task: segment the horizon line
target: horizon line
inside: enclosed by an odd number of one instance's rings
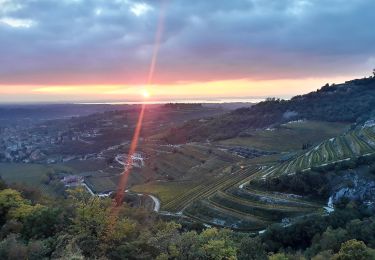
[[[265,97],[260,97],[236,98],[229,98],[195,99],[185,99],[151,100],[138,100],[134,101],[112,100],[103,100],[81,101],[42,101],[8,102],[4,102],[0,101],[0,106],[13,105],[127,105],[146,104],[151,105],[176,103],[181,104],[214,104],[237,103],[257,103],[261,102],[265,100],[270,97]],[[288,97],[276,97],[274,98],[290,99],[289,95]]]

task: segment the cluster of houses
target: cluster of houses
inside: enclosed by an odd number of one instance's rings
[[[91,195],[101,197],[108,197],[113,194],[113,191],[109,191],[100,193],[95,193],[85,182],[85,180],[83,176],[73,175],[67,175],[69,176],[64,176],[61,180],[61,181],[64,185],[67,188],[84,187]]]
[[[35,163],[34,162],[51,164],[59,162],[65,162],[79,158],[72,156],[52,156],[45,153],[51,148],[71,142],[80,142],[89,143],[88,139],[93,138],[100,135],[99,130],[95,129],[88,131],[47,131],[48,127],[43,125],[35,128],[26,128],[15,126],[9,126],[2,128],[0,126],[0,162]]]

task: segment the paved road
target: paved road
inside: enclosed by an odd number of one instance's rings
[[[155,212],[159,212],[160,210],[160,200],[154,196],[152,195],[148,195],[154,202],[154,210]]]

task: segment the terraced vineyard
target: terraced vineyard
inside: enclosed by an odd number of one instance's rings
[[[264,229],[272,223],[286,221],[288,219],[320,212],[322,211],[322,205],[310,202],[294,195],[281,194],[261,191],[241,187],[233,187],[223,191],[219,191],[204,200],[198,201],[189,206],[184,212],[184,214],[198,221],[214,225],[229,227],[235,229],[251,231],[258,231]]]
[[[204,179],[185,191],[176,193],[176,197],[172,197],[161,206],[163,212],[182,214],[201,223],[232,228],[240,230],[253,231],[263,230],[272,223],[283,223],[287,225],[290,220],[311,214],[322,214],[324,205],[317,203],[296,195],[256,190],[249,184],[253,179],[271,177],[286,174],[293,174],[298,171],[305,171],[309,169],[347,161],[360,156],[365,156],[375,153],[375,125],[368,125],[364,127],[358,127],[337,137],[326,140],[308,150],[300,153],[289,160],[279,164],[275,162],[263,167],[250,166],[231,173],[224,173],[223,169],[217,170],[221,176]]]
[[[261,176],[269,169],[264,168],[250,167],[234,173],[226,175],[218,179],[214,182],[210,181],[203,182],[199,185],[164,205],[162,209],[170,212],[181,213],[190,218],[203,223],[219,226],[229,227],[234,229],[252,231],[258,231],[264,229],[271,224],[276,222],[322,211],[323,205],[313,203],[296,196],[253,190],[243,185],[241,185]]]
[[[184,201],[187,203],[178,202],[174,202],[178,205],[187,205],[169,209],[183,209],[184,215],[201,222],[214,225],[229,227],[234,229],[255,231],[264,229],[269,225],[276,222],[284,222],[287,224],[287,220],[310,214],[323,213],[323,205],[292,194],[286,194],[271,192],[261,191],[251,188],[251,185],[245,185],[253,179],[270,177],[282,174],[292,174],[299,170],[303,171],[315,167],[323,166],[348,160],[360,156],[364,156],[375,153],[375,126],[355,129],[335,138],[332,138],[319,144],[307,151],[286,162],[269,167],[265,167],[246,176],[239,173],[237,178],[231,181],[222,179],[224,180],[209,185],[204,183],[189,193],[181,197],[178,201]],[[195,199],[189,199],[192,195]]]
[[[364,156],[375,153],[375,126],[363,127],[348,132],[338,137],[327,140],[310,149],[309,151],[301,154],[295,158],[286,162],[270,168],[263,173],[263,178],[285,174],[292,174],[298,171],[302,171],[311,169],[311,167],[318,167],[349,160],[359,156]]]
[[[260,170],[256,167],[250,167],[248,168],[239,170],[231,174],[227,174],[223,176],[218,178],[214,181],[208,179],[204,181],[187,192],[175,198],[171,201],[164,205],[162,205],[162,210],[173,212],[179,212],[183,210],[186,206],[195,201],[200,200],[207,198],[216,192],[220,190],[225,190],[239,183],[253,175]]]

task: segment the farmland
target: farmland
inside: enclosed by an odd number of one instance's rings
[[[292,174],[298,171],[303,171],[311,169],[313,167],[320,167],[335,163],[339,163],[345,161],[349,161],[353,158],[370,154],[375,153],[375,127],[360,127],[347,132],[337,137],[326,140],[308,150],[307,152],[303,152],[294,158],[288,161],[270,168],[266,172],[265,170],[262,178],[276,176],[282,174]]]
[[[228,227],[240,230],[254,231],[263,229],[273,223],[309,214],[318,213],[322,211],[322,205],[297,197],[285,194],[279,194],[254,190],[240,185],[262,175],[263,171],[259,167],[247,166],[228,174],[221,174],[215,173],[220,177],[203,179],[198,182],[187,182],[183,183],[171,182],[166,182],[152,183],[133,187],[131,191],[138,192],[151,193],[157,196],[161,199],[163,212],[168,212],[175,213],[189,217],[190,219],[212,225]]]
[[[85,179],[85,183],[96,193],[103,193],[116,190],[118,180],[117,176],[90,176],[86,178]]]
[[[177,197],[179,197],[186,193],[193,188],[199,184],[191,181],[177,182],[168,181],[170,182],[161,181],[158,182],[154,182],[140,185],[136,185],[131,188],[132,191],[137,193],[152,194],[158,197],[161,201],[163,206],[164,205],[172,201]]]
[[[185,209],[183,213],[193,219],[199,221],[212,225],[228,227],[239,230],[254,231],[258,231],[264,229],[271,224],[277,222],[287,222],[292,218],[322,212],[322,205],[310,201],[300,197],[288,194],[282,194],[255,190],[243,185],[237,185],[242,182],[237,182],[237,184],[218,189],[214,192],[210,193],[210,195],[192,203]],[[258,177],[262,175],[262,170],[259,171],[255,170],[250,176],[242,180],[245,182]]]
[[[207,140],[203,142],[190,142],[178,144],[165,143],[158,131],[151,130],[156,124],[151,117],[145,123],[146,130],[150,130],[139,141],[136,153],[138,158],[127,181],[126,189],[133,193],[152,194],[160,200],[162,214],[182,216],[205,224],[247,231],[259,231],[274,223],[282,223],[286,225],[294,219],[311,214],[322,214],[325,203],[313,201],[310,198],[264,190],[251,184],[252,181],[284,175],[288,175],[313,168],[346,161],[375,152],[375,131],[373,126],[359,126],[350,128],[348,123],[299,120],[273,125],[269,127],[245,129],[236,136],[223,140]],[[86,137],[85,145],[92,146],[96,153],[77,156],[70,160],[58,161],[53,164],[1,164],[0,173],[7,183],[17,182],[24,183],[48,191],[52,189],[43,181],[47,173],[68,174],[83,176],[88,187],[95,193],[105,193],[116,190],[123,169],[130,143],[122,138],[118,144],[109,146],[102,135],[112,138],[106,131],[116,127],[112,125],[101,128],[104,132],[96,137]],[[122,123],[127,118],[121,113],[107,113],[122,130],[127,129]],[[88,126],[98,119],[105,121],[102,114],[85,118]],[[71,121],[81,125],[76,129],[87,128],[77,119]],[[69,149],[75,149],[72,145]]]
[[[306,200],[300,199],[290,198],[286,196],[277,194],[260,192],[252,190],[231,189],[225,192],[219,191],[207,199],[195,203],[186,209],[184,213],[189,216],[197,220],[213,225],[228,227],[241,230],[254,231],[264,229],[269,225],[276,222],[287,222],[291,218],[321,212],[321,205],[314,204]]]
[[[55,173],[61,171],[69,171],[70,169],[66,167],[62,166],[49,166],[37,164],[22,164],[0,163],[0,175],[3,180],[9,184],[16,183],[24,184],[32,187],[42,189],[40,190],[45,191],[48,193],[52,192],[51,188],[47,185],[43,184],[43,181],[47,173]]]
[[[291,174],[313,168],[346,161],[359,156],[375,153],[375,127],[358,127],[354,129],[345,131],[346,127],[343,123],[337,130],[340,134],[334,137],[321,141],[306,150],[301,150],[288,160],[283,162],[275,161],[276,156],[268,156],[275,159],[267,161],[261,166],[261,161],[257,157],[256,164],[254,159],[247,160],[246,167],[242,166],[229,174],[223,174],[223,169],[216,169],[210,178],[202,178],[196,181],[181,186],[180,190],[173,183],[154,183],[135,190],[155,194],[161,199],[163,211],[171,212],[185,215],[193,220],[211,225],[227,227],[234,229],[250,231],[258,231],[264,229],[272,223],[283,223],[287,225],[293,219],[312,214],[322,214],[324,211],[322,203],[298,195],[259,190],[251,185],[252,180],[276,176],[283,174]]]
[[[339,135],[348,128],[348,124],[342,123],[336,123],[313,121],[305,121],[301,120],[284,124],[274,128],[261,129],[257,130],[250,130],[237,137],[221,141],[218,143],[226,145],[238,145],[251,147],[263,150],[267,150],[283,152],[298,150],[305,144],[315,144],[322,141]]]

